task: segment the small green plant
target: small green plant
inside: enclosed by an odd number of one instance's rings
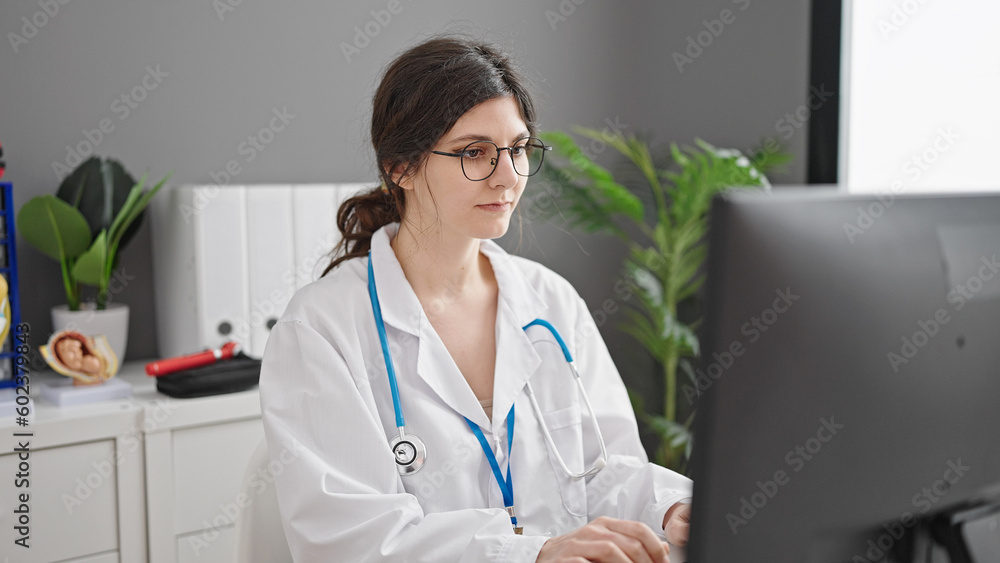
[[[734,150],[718,149],[698,138],[694,147],[669,146],[676,171],[658,167],[647,144],[633,136],[576,127],[577,134],[607,143],[635,165],[644,179],[637,188],[626,187],[584,153],[569,134],[558,132],[542,134],[543,140],[554,147],[556,158],[547,160],[541,176],[559,195],[543,216],[558,216],[570,226],[587,232],[612,234],[623,240],[629,249],[624,265],[630,287],[637,300],[630,300],[621,329],[636,339],[662,366],[664,379],[662,410],[650,412],[638,394],[630,393],[639,420],[661,436],[655,459],[658,464],[683,472],[691,452],[691,425],[695,412],[691,409],[682,422],[678,407],[678,368],[694,381],[694,373],[687,358],[698,357],[697,318],[686,324],[678,316],[678,305],[695,297],[705,278],[701,268],[706,256],[707,215],[713,195],[730,188],[770,188],[764,173],[789,160],[789,154],[761,150],[749,158]]]
[[[109,295],[108,284],[117,262],[118,251],[126,246],[138,229],[145,210],[152,198],[170,176],[165,177],[151,189],[144,190],[146,174],[137,183],[116,160],[92,157],[78,166],[61,184],[57,194],[38,196],[26,202],[19,212],[16,220],[18,232],[38,250],[59,262],[69,310],[79,310],[81,303],[80,283],[97,287],[96,309],[105,309]]]

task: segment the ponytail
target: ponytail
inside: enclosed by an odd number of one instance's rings
[[[376,231],[388,224],[401,221],[404,207],[404,201],[401,193],[402,189],[394,185],[384,183],[372,189],[347,199],[340,207],[337,214],[337,225],[342,237],[333,252],[333,257],[320,277],[324,276],[345,260],[366,256],[371,248],[371,238]]]

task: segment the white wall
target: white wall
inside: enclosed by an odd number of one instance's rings
[[[1000,31],[1000,3],[990,0],[846,0],[845,5],[845,51],[841,145],[841,181],[850,191],[912,193],[935,191],[978,191],[1000,189],[995,163],[1000,149]]]

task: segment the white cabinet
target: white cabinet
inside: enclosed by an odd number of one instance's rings
[[[13,476],[21,470],[17,452],[0,456],[0,552],[18,562],[83,561],[92,562],[125,561],[146,561],[143,458],[140,431],[135,424],[143,408],[140,400],[116,401],[94,405],[60,408],[38,399],[28,427],[15,426],[13,417],[0,419],[0,434],[3,438],[3,452],[10,452],[22,441],[28,441],[28,488],[16,488]],[[14,511],[20,504],[19,494],[29,494],[29,549],[15,546]],[[32,379],[33,388],[46,377],[36,374]],[[13,436],[28,432],[32,436]]]
[[[231,525],[217,530],[210,530],[206,532],[193,534],[178,538],[176,544],[176,563],[233,563],[234,557],[234,550],[235,530]]]
[[[0,560],[34,563],[232,563],[235,519],[240,509],[236,503],[249,458],[263,439],[257,390],[193,399],[173,399],[155,392],[155,380],[144,375],[142,362],[126,363],[118,376],[134,385],[132,398],[70,407],[56,407],[37,397],[30,425],[22,430],[11,418],[0,418],[0,434],[9,443],[14,432],[30,432],[32,436],[19,438],[30,441],[30,489],[16,488],[13,481],[19,462],[16,453],[0,454]],[[29,493],[29,549],[14,551],[14,511],[18,505],[18,493]],[[60,376],[40,373],[32,378],[33,385]]]
[[[217,528],[231,525],[240,512],[235,500],[239,493],[242,479],[252,452],[263,439],[263,431],[260,419],[242,421],[173,431],[175,531],[179,535],[210,527]],[[205,471],[205,467],[213,467],[212,471]]]
[[[117,472],[114,461],[116,448],[113,438],[94,442],[34,450],[28,453],[27,488],[17,488],[8,483],[0,489],[0,507],[5,519],[13,517],[20,506],[28,528],[27,549],[15,545],[13,540],[22,536],[13,529],[17,522],[3,526],[0,534],[4,552],[11,553],[17,561],[59,561],[83,554],[94,554],[118,550]],[[6,480],[17,474],[19,461],[17,454],[0,455],[0,473]],[[27,503],[21,503],[18,495],[28,494]]]
[[[250,456],[263,439],[263,430],[259,416],[249,419],[167,429],[148,436],[146,448],[148,465],[147,480],[150,490],[147,498],[150,521],[150,550],[152,563],[177,561],[202,562],[231,561],[234,525],[241,510],[237,500]]]
[[[109,553],[90,556],[68,560],[60,563],[118,563],[121,561],[116,551],[112,553]]]

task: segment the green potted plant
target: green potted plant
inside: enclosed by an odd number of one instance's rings
[[[165,183],[169,175],[150,189],[144,189],[146,174],[137,182],[116,160],[93,157],[81,164],[62,181],[56,195],[36,196],[23,205],[17,216],[17,230],[33,247],[59,262],[67,304],[52,307],[53,330],[72,329],[88,334],[104,334],[118,358],[123,358],[127,342],[128,308],[126,304],[112,302],[112,295],[121,289],[111,284],[118,261],[118,252],[127,245],[137,231],[146,208],[154,195]],[[96,287],[96,294],[92,302],[84,302],[80,284]]]
[[[577,134],[608,144],[628,159],[641,173],[643,180],[626,187],[584,153],[569,134],[558,132],[543,133],[543,140],[554,147],[555,158],[546,160],[541,179],[559,196],[538,212],[543,217],[560,217],[570,226],[587,232],[612,234],[621,239],[629,249],[624,261],[625,279],[635,299],[629,299],[620,328],[638,341],[662,367],[664,395],[661,403],[648,404],[638,393],[630,392],[639,422],[656,433],[661,440],[654,456],[657,463],[683,473],[692,448],[690,427],[694,417],[693,405],[679,402],[678,369],[693,382],[695,374],[689,360],[698,357],[697,319],[678,314],[679,306],[695,299],[704,279],[702,267],[706,254],[707,215],[713,195],[725,189],[751,187],[769,189],[770,185],[764,173],[790,160],[790,155],[780,152],[773,143],[749,157],[731,149],[719,149],[699,139],[694,147],[669,146],[673,171],[657,164],[648,145],[637,137],[576,127]]]

